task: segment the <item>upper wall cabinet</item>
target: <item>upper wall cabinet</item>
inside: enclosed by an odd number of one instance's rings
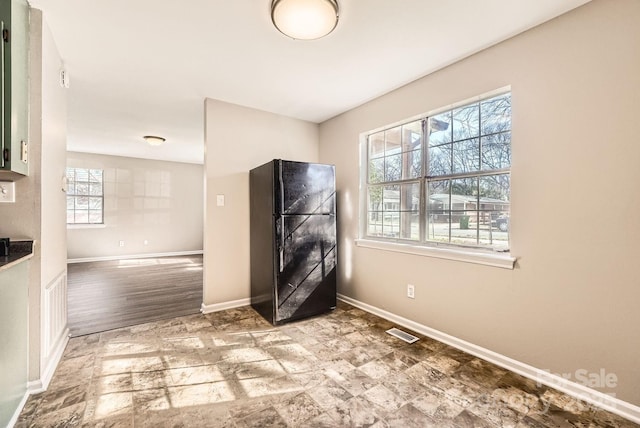
[[[8,171],[24,175],[28,175],[28,57],[29,35],[29,8],[26,0],[0,0],[1,37],[2,75],[1,81],[2,109],[0,116],[2,124],[0,162],[0,171]]]

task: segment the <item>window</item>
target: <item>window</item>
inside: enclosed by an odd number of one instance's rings
[[[96,169],[67,168],[66,175],[68,184],[67,197],[67,224],[103,224],[104,191],[103,193],[103,171]]]
[[[365,237],[431,245],[440,244],[488,248],[507,252],[509,245],[511,139],[511,94],[507,93],[492,97],[367,135],[367,163],[366,180],[367,197]]]

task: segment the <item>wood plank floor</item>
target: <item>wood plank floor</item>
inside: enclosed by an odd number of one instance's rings
[[[167,257],[79,263],[68,264],[68,318],[71,336],[79,336],[144,323],[198,313],[201,307],[203,286],[202,255]]]

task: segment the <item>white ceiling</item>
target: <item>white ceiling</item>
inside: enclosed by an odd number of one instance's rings
[[[319,123],[398,87],[588,2],[588,0],[340,0],[340,23],[334,32],[325,38],[313,41],[296,41],[286,38],[274,28],[270,20],[270,0],[30,0],[31,5],[43,11],[70,76],[68,134],[68,150],[197,163],[203,162],[204,138],[204,98],[208,97]],[[168,140],[162,147],[150,147],[141,138],[149,134],[163,136]]]

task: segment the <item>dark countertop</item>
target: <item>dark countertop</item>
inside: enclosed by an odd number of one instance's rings
[[[0,271],[10,268],[12,266],[30,258],[33,256],[33,240],[18,240],[10,242],[9,251],[9,256],[0,256]]]

